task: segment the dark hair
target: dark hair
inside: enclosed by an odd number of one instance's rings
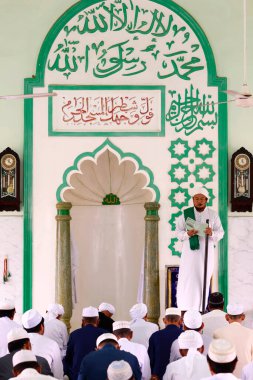
[[[165,317],[166,321],[173,323],[175,323],[179,321],[181,317],[177,315],[173,315],[175,314],[171,315],[166,315]]]
[[[20,372],[21,372],[25,369],[30,368],[39,369],[40,367],[37,361],[36,362],[34,361],[26,361],[28,362],[24,362],[20,363],[13,367],[14,370]]]
[[[95,324],[97,322],[98,318],[99,317],[96,316],[92,317],[82,317],[82,322],[86,324]]]
[[[7,317],[11,319],[14,317],[15,311],[15,307],[14,309],[8,310],[0,310],[0,318],[5,317]]]
[[[23,338],[25,339],[21,339],[13,341],[8,343],[8,349],[11,354],[12,352],[17,350],[21,350],[25,344],[29,342],[29,338]]]
[[[201,324],[202,325],[198,328],[192,329],[194,328],[190,328],[185,325],[184,326],[185,330],[190,330],[194,331],[199,332],[203,329],[203,325]]]
[[[29,333],[38,333],[40,331],[41,327],[42,324],[44,327],[44,319],[42,316],[41,322],[37,325],[32,328],[25,328],[25,330]]]
[[[211,293],[209,297],[208,306],[212,308],[223,308],[224,304],[224,298],[222,294],[223,293],[217,292],[213,292],[215,293]]]
[[[107,344],[110,344],[116,346],[118,344],[115,340],[111,339],[106,339],[102,341],[101,341],[98,346],[102,345],[103,346]]]
[[[123,338],[129,336],[130,332],[131,334],[131,329],[127,328],[123,328],[115,330],[112,332],[118,337]]]
[[[221,373],[232,373],[234,370],[236,366],[238,360],[237,357],[232,361],[227,363],[219,363],[212,361],[208,355],[207,356],[207,361],[209,365],[211,370],[216,374]]]

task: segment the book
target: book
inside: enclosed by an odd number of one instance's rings
[[[189,230],[194,229],[198,231],[197,235],[201,237],[205,237],[206,235],[204,231],[208,226],[208,224],[206,223],[201,223],[196,221],[191,218],[188,217],[186,220],[186,226],[187,230]]]

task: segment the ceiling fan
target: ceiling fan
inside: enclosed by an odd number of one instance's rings
[[[243,54],[243,84],[240,92],[238,91],[231,90],[223,91],[228,94],[233,96],[233,99],[232,99],[227,102],[231,102],[234,101],[237,106],[242,107],[249,107],[253,106],[253,95],[250,90],[247,83],[247,0],[243,0]]]
[[[48,97],[57,96],[57,93],[53,93],[55,92],[51,93],[42,93],[26,94],[10,95],[0,96],[0,100],[7,100],[24,99],[35,98]]]

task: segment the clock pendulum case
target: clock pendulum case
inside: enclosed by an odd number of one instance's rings
[[[253,169],[253,159],[252,154],[245,149],[242,147],[232,155],[231,164],[231,211],[245,212],[247,211],[252,212],[253,190],[252,173]]]
[[[0,153],[0,211],[9,211],[20,210],[20,160],[18,154],[12,150],[8,146],[4,151]]]

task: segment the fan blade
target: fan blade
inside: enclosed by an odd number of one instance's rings
[[[37,98],[44,97],[48,97],[57,96],[57,93],[53,93],[55,92],[51,93],[43,93],[27,94],[9,95],[4,96],[0,96],[0,99],[7,100],[22,99]]]
[[[222,92],[224,92],[230,95],[234,95],[237,98],[247,98],[253,95],[246,95],[237,91],[231,90],[225,90]]]

